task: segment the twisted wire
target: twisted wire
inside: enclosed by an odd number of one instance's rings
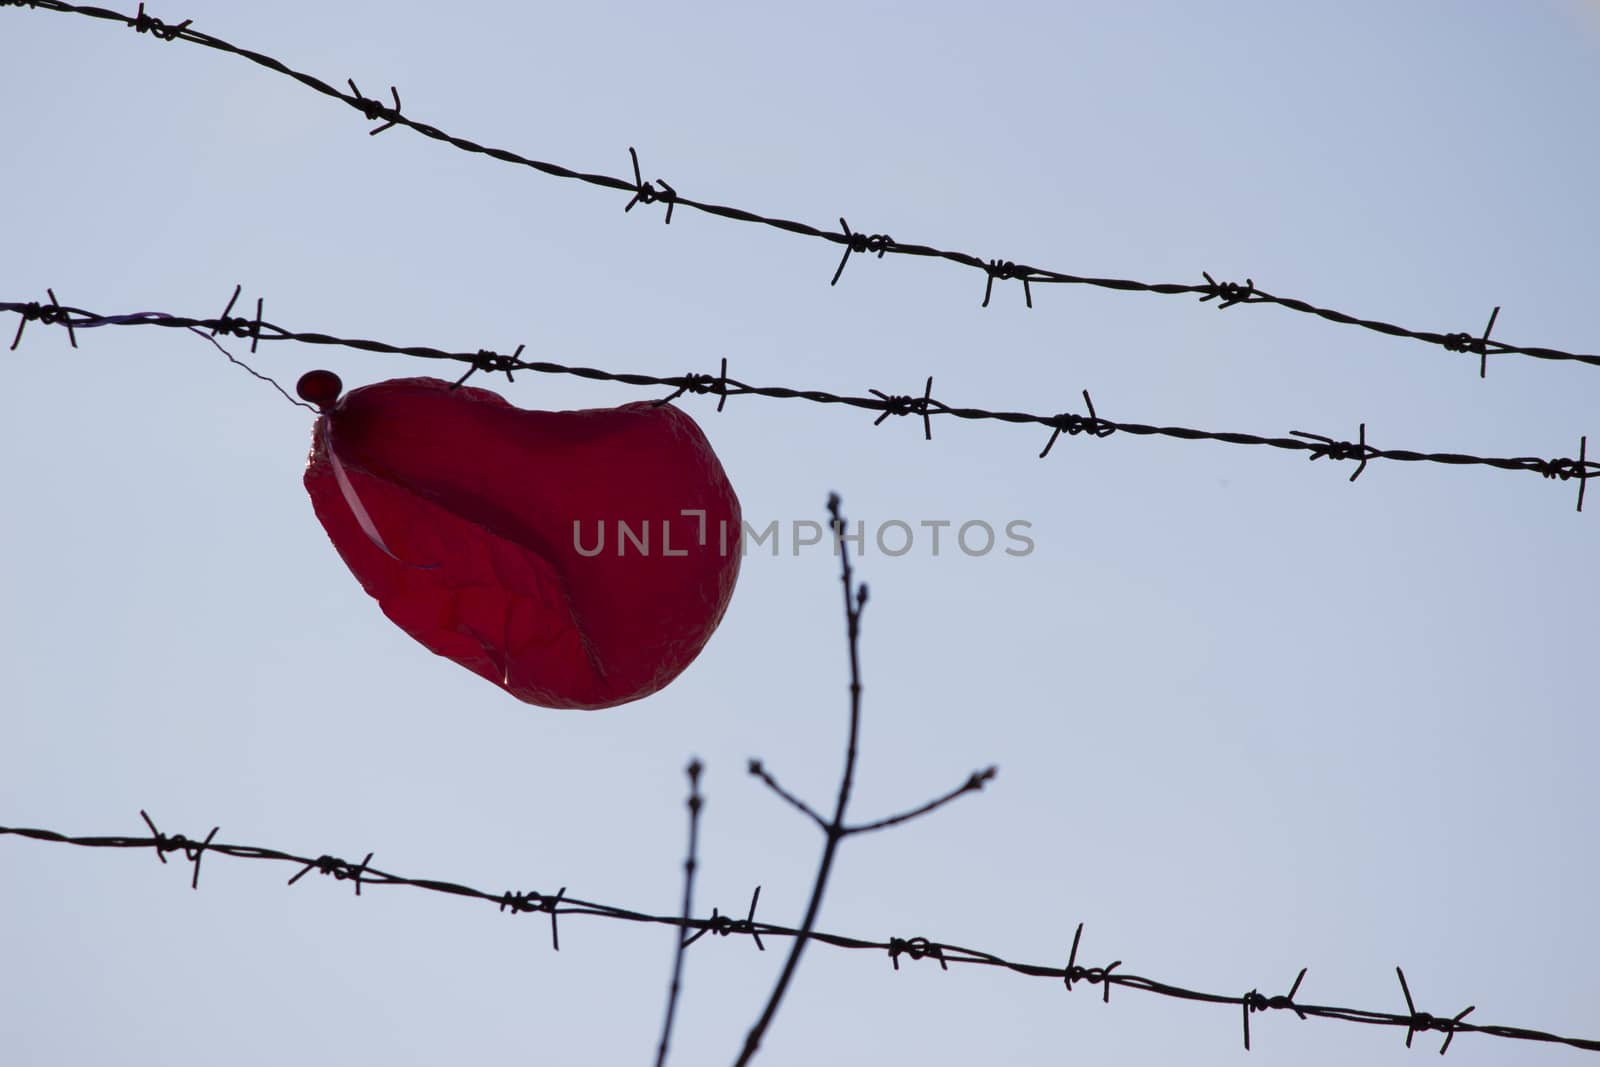
[[[1582,511],[1587,480],[1600,473],[1600,461],[1587,460],[1586,435],[1580,437],[1577,457],[1500,456],[1378,447],[1368,442],[1365,422],[1354,440],[1294,429],[1286,436],[1156,425],[1100,417],[1087,390],[1083,391],[1085,412],[1044,413],[985,409],[951,404],[933,396],[931,376],[920,395],[887,393],[873,388],[866,396],[784,386],[755,386],[728,376],[726,358],[717,374],[695,372],[664,377],[520,358],[525,346],[508,355],[485,349],[458,351],[292,330],[263,319],[260,300],[253,317],[200,318],[150,311],[108,316],[57,303],[53,294],[51,302],[0,302],[0,312],[20,315],[13,348],[17,346],[29,321],[66,328],[75,346],[77,331],[106,326],[151,326],[188,329],[249,339],[254,352],[260,342],[286,341],[465,364],[468,368],[457,380],[458,385],[477,373],[531,372],[673,390],[661,403],[689,394],[717,396],[719,412],[729,397],[744,396],[799,400],[878,412],[877,425],[892,416],[916,416],[927,440],[932,438],[932,419],[937,416],[1045,427],[1052,432],[1038,456],[1046,457],[1062,435],[1104,438],[1118,433],[1269,448],[1306,454],[1310,460],[1356,461],[1350,480],[1355,481],[1372,461],[1384,461],[1478,467],[1532,473],[1546,479],[1578,482],[1576,510]]]
[[[275,58],[195,29],[192,19],[170,24],[146,14],[142,2],[135,16],[93,5],[79,5],[53,0],[0,0],[0,7],[19,7],[78,15],[121,24],[165,42],[183,41],[237,56],[296,81],[318,93],[351,107],[367,120],[380,123],[369,135],[403,127],[458,149],[557,177],[630,194],[623,211],[659,202],[665,204],[664,222],[670,224],[676,206],[736,222],[755,224],[843,246],[844,250],[830,283],[836,285],[852,254],[905,256],[938,259],[979,271],[986,275],[982,306],[988,307],[996,280],[1021,280],[1027,308],[1033,305],[1033,284],[1066,284],[1162,295],[1195,296],[1221,310],[1244,304],[1269,304],[1329,321],[1441,347],[1448,352],[1478,356],[1480,377],[1486,376],[1488,356],[1511,355],[1600,366],[1600,356],[1543,346],[1511,344],[1490,337],[1501,307],[1495,306],[1483,331],[1440,331],[1416,329],[1356,315],[1264,290],[1248,277],[1244,283],[1218,280],[1202,271],[1203,283],[1159,283],[1084,275],[1031,265],[1000,257],[988,257],[853,230],[841,216],[839,232],[820,228],[809,223],[688,197],[662,179],[644,181],[636,151],[629,147],[634,179],[582,171],[470,140],[404,114],[398,89],[390,85],[392,105],[364,95],[350,78],[348,94],[318,77],[292,68]]]
[[[282,863],[298,869],[287,881],[292,886],[312,872],[351,883],[356,894],[375,887],[405,887],[493,904],[504,913],[549,915],[553,950],[560,950],[556,924],[561,917],[582,916],[677,928],[689,935],[683,943],[690,944],[707,934],[750,937],[761,948],[760,938],[800,937],[832,948],[882,953],[898,971],[902,961],[933,960],[946,972],[961,965],[994,968],[1022,976],[1059,981],[1069,993],[1079,984],[1101,988],[1101,1000],[1108,1004],[1113,986],[1171,998],[1239,1009],[1247,1049],[1251,1041],[1251,1015],[1285,1009],[1303,1020],[1314,1018],[1404,1030],[1407,1047],[1418,1034],[1433,1032],[1445,1035],[1440,1052],[1446,1052],[1457,1034],[1474,1034],[1525,1042],[1562,1045],[1587,1051],[1600,1051],[1600,1039],[1568,1036],[1522,1026],[1468,1022],[1470,1008],[1447,1015],[1419,1011],[1401,968],[1396,967],[1406,1010],[1363,1009],[1298,1001],[1304,970],[1286,994],[1267,995],[1254,988],[1238,994],[1203,990],[1132,973],[1119,961],[1091,967],[1079,962],[1083,928],[1080,922],[1064,965],[1014,960],[992,952],[924,937],[869,938],[814,930],[808,931],[755,919],[756,893],[746,918],[734,920],[715,911],[708,918],[658,914],[570,896],[565,887],[555,894],[521,891],[494,892],[443,879],[400,875],[372,866],[372,852],[357,864],[329,854],[303,855],[268,847],[217,842],[217,827],[200,839],[162,833],[146,813],[140,813],[150,831],[148,836],[97,835],[74,836],[47,829],[0,826],[0,835],[89,848],[152,850],[164,864],[169,853],[180,852],[192,868],[191,887],[198,889],[201,859],[208,854],[236,859]]]

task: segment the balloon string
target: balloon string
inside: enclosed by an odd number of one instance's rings
[[[393,553],[384,542],[349,479],[332,443],[327,415],[318,419],[318,431],[322,434],[323,445],[342,495],[361,529],[372,543],[390,558],[401,564],[422,569],[436,569],[437,564],[424,565],[408,563]]]

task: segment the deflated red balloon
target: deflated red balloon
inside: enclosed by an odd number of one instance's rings
[[[530,703],[550,707],[595,709],[637,700],[666,686],[693,661],[717,627],[730,600],[739,570],[740,503],[707,440],[691,417],[669,404],[634,403],[615,408],[552,412],[517,409],[493,392],[428,378],[397,379],[359,388],[339,399],[339,379],[325,370],[304,376],[300,394],[321,408],[304,481],[319,519],[343,560],[388,617],[417,641]]]

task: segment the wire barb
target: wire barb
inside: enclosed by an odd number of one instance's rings
[[[1241,303],[1256,302],[1254,280],[1248,277],[1244,286],[1231,282],[1218,283],[1209,273],[1202,271],[1208,285],[1201,290],[1206,294],[1199,297],[1202,303],[1215,299],[1219,300],[1217,310],[1223,310]]]
[[[671,399],[686,393],[718,393],[720,408],[727,397],[749,395],[850,407],[879,413],[875,426],[891,415],[921,415],[926,439],[931,439],[931,416],[946,415],[968,421],[992,421],[1050,427],[1052,435],[1040,457],[1046,456],[1061,432],[1104,438],[1118,433],[1190,441],[1210,441],[1308,453],[1311,458],[1358,459],[1355,480],[1372,460],[1482,467],[1534,473],[1548,479],[1579,479],[1579,505],[1583,500],[1587,479],[1600,475],[1600,462],[1586,458],[1586,437],[1581,438],[1579,459],[1522,456],[1494,456],[1375,447],[1366,443],[1364,422],[1357,443],[1297,430],[1286,437],[1109,420],[1099,417],[1086,389],[1083,394],[1090,415],[1048,414],[954,406],[931,397],[931,376],[921,397],[891,396],[873,388],[868,397],[781,386],[755,386],[727,377],[725,360],[719,373],[665,377],[521,359],[522,345],[512,357],[482,351],[454,352],[428,346],[400,345],[371,339],[343,338],[315,332],[296,332],[262,320],[262,301],[258,299],[255,320],[192,318],[160,312],[102,316],[80,308],[24,302],[0,302],[0,312],[18,313],[23,319],[13,343],[20,341],[21,325],[30,320],[76,329],[109,326],[151,326],[228,332],[251,338],[253,352],[259,340],[289,341],[468,364],[472,369],[509,373],[514,370],[564,375],[641,387],[667,387],[675,390]]]
[[[905,939],[890,937],[887,951],[894,970],[900,970],[899,956],[903,954],[913,960],[928,958],[936,959],[942,970],[947,972],[949,967],[944,955],[942,946],[924,937]]]
[[[1083,981],[1092,984],[1102,984],[1104,988],[1103,993],[1103,1003],[1109,1003],[1109,992],[1113,979],[1112,972],[1124,962],[1119,959],[1104,967],[1082,967],[1076,962],[1084,925],[1081,921],[1077,927],[1066,967],[1061,971],[1066,989],[1070,992],[1075,981]]]
[[[888,395],[876,389],[868,390],[882,401],[882,412],[874,422],[875,427],[892,415],[899,416],[916,414],[921,416],[925,432],[925,440],[931,440],[931,414],[936,410],[947,410],[944,405],[932,399],[931,392],[933,377],[929,376],[926,381],[924,395],[918,399],[907,395]]]
[[[1577,470],[1576,476],[1579,481],[1576,511],[1581,513],[1583,506],[1586,483],[1590,475],[1587,469],[1588,463],[1586,456],[1586,435],[1580,437],[1580,444],[1579,457],[1576,464]]]
[[[1355,443],[1340,441],[1321,435],[1296,430],[1290,432],[1294,436],[1316,441],[1322,443],[1310,449],[1309,459],[1313,461],[1326,457],[1337,461],[1355,458],[1360,460],[1356,469],[1349,477],[1349,482],[1354,482],[1366,468],[1368,460],[1383,455],[1380,451],[1367,445],[1365,434],[1366,425],[1363,421],[1359,428],[1359,440]]]
[[[1480,338],[1474,338],[1465,332],[1443,335],[1439,343],[1449,352],[1474,352],[1480,355],[1480,379],[1486,378],[1486,367],[1489,350],[1489,338],[1501,308],[1497,305],[1492,312]],[[1502,350],[1504,346],[1497,346],[1496,354]]]
[[[473,374],[482,371],[486,373],[504,373],[509,381],[514,383],[513,371],[521,368],[520,357],[526,346],[520,343],[514,353],[508,356],[490,350],[480,349],[471,359],[469,368],[448,389],[453,392],[466,382]]]
[[[1046,458],[1060,436],[1064,432],[1071,436],[1076,436],[1083,433],[1099,438],[1107,437],[1116,432],[1116,425],[1109,423],[1103,423],[1099,420],[1089,393],[1085,388],[1082,393],[1088,412],[1087,417],[1069,413],[1061,413],[1048,420],[1046,424],[1052,426],[1052,433],[1045,447],[1039,454],[1040,459]]]
[[[717,908],[713,907],[711,916],[692,934],[683,941],[685,946],[691,945],[708,933],[718,936],[750,935],[759,951],[766,951],[754,918],[762,887],[758,886],[754,889],[746,917],[742,919],[734,919],[719,912]]]
[[[1446,1037],[1439,1051],[1441,1056],[1446,1053],[1463,1019],[1475,1009],[1474,1005],[1467,1007],[1453,1017],[1437,1017],[1425,1012],[1420,1012],[1416,1008],[1402,969],[1397,965],[1396,970],[1408,1010],[1406,1047],[1411,1048],[1414,1034],[1431,1030],[1437,1030],[1445,1033]]]
[[[645,182],[642,178],[637,153],[631,145],[629,151],[634,173],[633,196],[625,206],[624,211],[629,213],[636,204],[650,204],[659,200],[665,202],[666,208],[664,223],[670,225],[674,206],[678,199],[675,189],[663,179],[656,179],[655,184],[660,185],[661,191],[656,190],[650,182]]]
[[[681,397],[686,393],[703,394],[711,393],[719,396],[717,412],[722,412],[728,395],[727,358],[722,356],[720,363],[720,369],[717,375],[689,372],[681,377],[675,391],[668,396],[653,402],[653,406],[659,407]]]
[[[607,175],[591,174],[498,147],[487,146],[427,124],[409,122],[400,115],[398,93],[391,87],[395,102],[393,109],[367,100],[357,92],[355,100],[314,75],[290,67],[282,61],[205,33],[187,29],[189,21],[169,28],[142,14],[130,17],[104,8],[49,0],[24,0],[28,7],[121,22],[163,36],[230,54],[292,79],[315,92],[357,108],[374,120],[385,119],[384,130],[399,122],[419,134],[465,152],[482,155],[553,177],[633,193],[629,204],[666,200],[668,223],[675,203],[735,222],[760,225],[804,237],[835,242],[854,239],[796,220],[766,215],[741,207],[696,201],[679,196],[663,181],[659,192],[643,182],[636,165],[633,182]],[[1378,320],[1363,318],[1296,298],[1273,295],[1255,288],[1254,284],[1218,283],[1206,273],[1207,284],[1199,285],[1089,276],[1057,270],[1022,267],[1004,259],[984,260],[970,254],[919,244],[888,243],[885,237],[884,249],[931,257],[988,273],[985,306],[995,277],[1009,265],[1024,282],[1025,295],[1031,308],[1030,281],[1079,285],[1168,296],[1200,294],[1200,300],[1217,299],[1221,308],[1239,303],[1270,304],[1332,322],[1446,347],[1456,352],[1454,336],[1418,330]],[[1600,354],[1577,353],[1543,346],[1521,346],[1487,341],[1487,332],[1480,342],[1488,354],[1519,354],[1542,360],[1573,361],[1600,367]],[[23,6],[15,0],[0,0],[0,7]]]
[[[287,884],[293,886],[314,869],[323,875],[331,875],[337,880],[353,880],[356,897],[361,895],[361,876],[370,863],[374,853],[369,851],[361,863],[353,865],[337,857],[325,854],[308,863],[297,873],[288,879]]]
[[[513,915],[522,913],[547,912],[551,917],[552,946],[554,951],[559,951],[559,932],[557,926],[558,907],[564,900],[567,887],[563,886],[554,896],[546,896],[536,892],[504,892],[497,900],[500,911],[510,910]],[[468,890],[464,895],[476,895],[491,899],[487,895]],[[442,888],[447,892],[458,892],[460,887]]]
[[[721,935],[749,934],[763,950],[762,936],[815,941],[832,948],[880,953],[894,950],[895,938],[872,939],[756,921],[755,912],[761,889],[755,889],[746,919],[733,920],[714,911],[711,920],[655,915],[609,904],[566,897],[564,888],[552,898],[535,893],[493,893],[450,881],[405,876],[369,867],[371,855],[360,866],[340,865],[334,857],[313,857],[257,846],[215,842],[215,828],[203,843],[159,833],[147,813],[140,813],[152,836],[70,836],[50,830],[0,826],[0,835],[89,848],[153,850],[164,864],[166,851],[183,850],[193,862],[206,852],[236,859],[287,863],[303,872],[327,866],[337,880],[341,870],[367,884],[409,887],[454,897],[476,899],[516,913],[550,912],[554,944],[554,917],[558,912],[652,925],[670,925],[692,934],[686,944],[709,932]],[[1232,995],[1195,989],[1119,970],[1121,960],[1102,968],[1081,967],[1077,961],[1084,924],[1079,923],[1066,967],[1034,963],[933,939],[902,939],[901,954],[912,955],[913,946],[938,947],[941,963],[994,968],[1021,977],[1063,981],[1070,991],[1074,982],[1112,984],[1175,1000],[1242,1007],[1247,1014],[1262,1007],[1293,1009],[1299,1017],[1407,1029],[1409,1037],[1429,1029],[1447,1034],[1470,1032],[1512,1041],[1560,1045],[1600,1053],[1600,1039],[1568,1036],[1517,1026],[1477,1024],[1466,1021],[1470,1008],[1449,1019],[1418,1013],[1401,970],[1397,968],[1408,1009],[1401,1013],[1295,1002],[1305,969],[1284,998]]]
[[[392,108],[375,100],[366,98],[351,79],[346,79],[354,98],[347,101],[369,120],[373,121],[384,120],[384,124],[368,131],[370,135],[376,135],[392,128],[404,120],[401,114],[402,104],[395,86],[391,86],[391,94],[394,102]]]
[[[140,815],[152,833],[152,844],[161,863],[166,864],[165,852],[181,850],[193,866],[191,888],[197,890],[202,857],[206,849],[210,847],[219,829],[215,825],[203,841],[195,842],[180,834],[169,837],[159,832],[148,813],[141,809]]]
[[[1309,968],[1302,968],[1287,994],[1270,997],[1265,997],[1256,989],[1252,989],[1242,997],[1243,1037],[1245,1050],[1249,1051],[1251,1047],[1250,1016],[1253,1012],[1281,1009],[1293,1010],[1304,1021],[1307,1017],[1306,1012],[1293,1002]]]
[[[1026,306],[1032,308],[1030,276],[1033,272],[1031,267],[1021,266],[1009,260],[993,259],[987,262],[986,270],[987,278],[984,298],[980,307],[986,308],[989,306],[993,284],[996,279],[1007,280],[1015,277],[1022,280],[1025,294]]]
[[[27,321],[37,321],[45,325],[62,324],[67,329],[72,349],[77,347],[75,328],[68,309],[61,307],[51,287],[46,289],[51,304],[44,305],[34,301],[12,306],[12,310],[18,311],[20,317],[10,350],[15,351],[20,343]]]
[[[875,254],[881,259],[894,244],[892,238],[884,234],[867,234],[853,232],[842,215],[839,220],[844,236],[845,249],[830,283],[830,287],[836,285],[852,253]]]
[[[141,34],[148,33],[160,40],[170,42],[178,38],[192,23],[193,19],[187,19],[178,24],[169,26],[161,20],[145,14],[145,5],[141,2],[134,18],[128,20],[129,27]]]

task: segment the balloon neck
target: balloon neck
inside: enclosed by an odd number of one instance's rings
[[[338,375],[331,371],[319,369],[310,371],[300,377],[296,386],[296,392],[301,399],[314,406],[323,416],[331,413],[337,404],[342,390],[342,382]]]

